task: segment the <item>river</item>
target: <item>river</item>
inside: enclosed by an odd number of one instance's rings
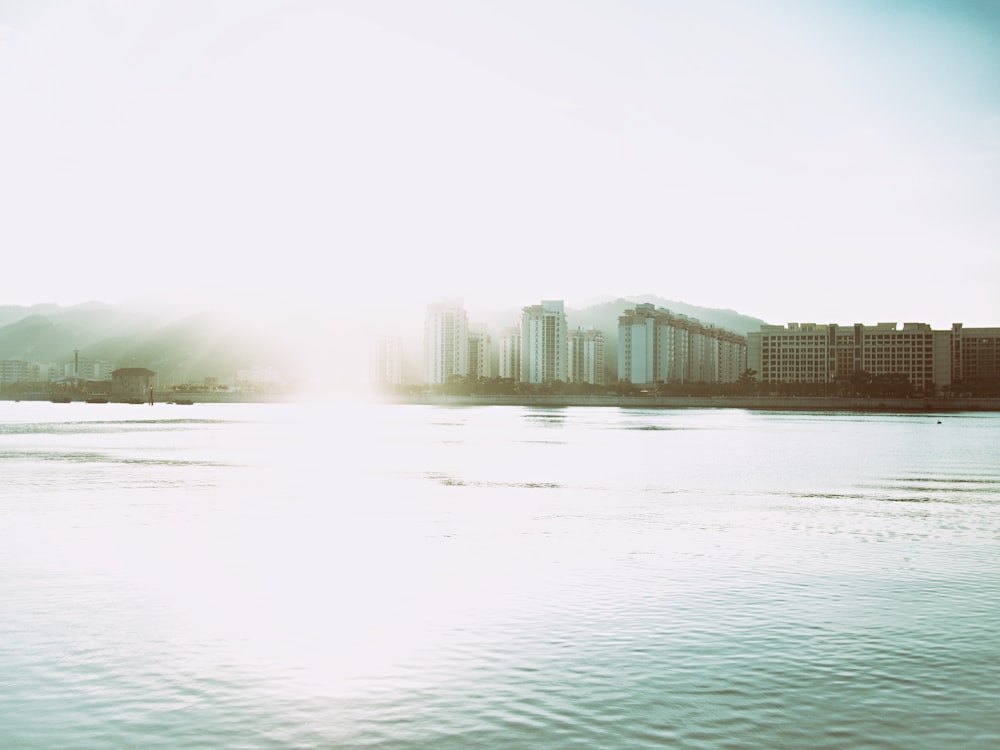
[[[353,403],[150,405],[0,402],[0,748],[401,748],[983,748],[1000,746],[996,677],[1000,672],[1000,415],[993,413],[904,414],[706,409],[459,407]]]

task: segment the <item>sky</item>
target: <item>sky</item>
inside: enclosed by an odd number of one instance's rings
[[[263,307],[293,304],[359,315],[377,306],[422,305],[457,296],[471,309],[515,308],[551,298],[579,307],[601,297],[652,295],[759,317],[771,323],[917,321],[942,327],[1000,324],[1000,4],[986,0],[755,0],[422,0],[163,0],[0,0],[0,304],[119,302],[149,298]]]

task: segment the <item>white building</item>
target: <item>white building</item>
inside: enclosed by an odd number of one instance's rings
[[[402,338],[397,336],[386,336],[377,338],[372,342],[370,356],[370,379],[373,384],[380,385],[398,385],[403,382],[402,367]]]
[[[29,363],[29,380],[36,382],[51,382],[60,379],[60,367],[55,363]]]
[[[543,301],[539,304],[523,308],[521,328],[522,353],[521,358],[522,382],[536,384],[568,380],[567,343],[567,324],[562,300],[558,301]]]
[[[697,320],[656,308],[652,304],[644,303],[624,312],[619,318],[618,376],[620,380],[635,384],[672,383],[720,383],[735,382],[746,368],[747,356],[747,343],[744,337],[732,332],[701,323]]]
[[[504,329],[500,342],[499,351],[499,377],[513,380],[517,382],[521,381],[521,331],[517,326]]]
[[[0,360],[0,383],[6,384],[11,383],[25,382],[30,380],[30,365],[26,362],[18,360]]]
[[[114,368],[109,362],[84,358],[79,358],[64,365],[63,371],[64,377],[88,381],[111,381]]]
[[[473,380],[491,377],[491,358],[490,346],[491,342],[485,326],[471,325],[467,336],[468,346],[468,377]]]
[[[589,327],[580,327],[569,335],[568,342],[568,354],[569,382],[602,385],[606,384],[604,350],[604,338],[602,332]]]
[[[427,308],[425,321],[424,342],[425,379],[428,384],[445,384],[452,376],[467,377],[469,372],[468,318],[461,299],[454,299],[431,304]]]

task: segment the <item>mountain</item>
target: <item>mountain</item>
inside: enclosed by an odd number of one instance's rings
[[[72,355],[73,348],[79,339],[76,331],[71,327],[55,322],[46,315],[33,313],[0,328],[0,358],[20,360],[31,362],[49,362]]]
[[[732,310],[701,307],[673,300],[669,300],[653,295],[639,295],[631,299],[620,298],[578,310],[567,310],[567,319],[571,328],[578,326],[591,326],[604,332],[606,337],[610,334],[617,336],[618,317],[627,309],[633,308],[640,303],[650,303],[657,307],[695,319],[701,322],[745,336],[749,332],[759,330],[761,325],[766,324],[763,320],[738,313]]]
[[[573,329],[579,326],[590,326],[603,332],[607,336],[617,336],[618,318],[627,309],[633,308],[640,303],[650,303],[656,306],[741,335],[757,330],[766,321],[726,309],[706,308],[653,295],[638,295],[628,299],[608,297],[588,306],[577,308],[566,308],[566,315],[569,328]],[[481,323],[486,325],[491,336],[496,339],[506,327],[519,325],[522,307],[497,310],[469,310],[470,324]]]
[[[0,320],[12,321],[0,326],[0,358],[61,366],[72,362],[77,353],[80,358],[109,362],[116,367],[135,366],[148,368],[158,373],[165,383],[198,382],[212,376],[223,382],[229,380],[240,370],[255,367],[272,367],[291,376],[303,366],[299,353],[289,344],[295,338],[287,332],[274,331],[240,316],[217,310],[186,314],[153,306],[89,304],[77,306],[36,305],[29,308],[0,307]]]

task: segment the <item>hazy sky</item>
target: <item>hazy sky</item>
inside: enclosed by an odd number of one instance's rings
[[[146,296],[199,299],[206,293],[364,308],[389,298],[421,304],[446,296],[462,296],[469,308],[515,307],[554,297],[576,306],[597,295],[656,294],[698,305],[730,308],[777,323],[911,321],[1000,326],[1000,4],[990,1],[579,0],[360,0],[353,2],[0,0],[0,304],[115,302]]]

